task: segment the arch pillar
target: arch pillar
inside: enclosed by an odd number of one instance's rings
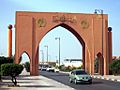
[[[39,48],[38,46],[37,50],[32,59],[30,62],[30,75],[37,76],[35,75],[39,75],[38,66],[39,61],[38,63],[39,59]]]
[[[91,71],[91,61],[90,52],[87,46],[85,48],[85,71],[86,71],[91,74],[92,74]]]
[[[94,52],[95,51],[91,52],[91,74],[94,75],[94,63],[95,57]]]
[[[12,25],[9,25],[8,28],[8,57],[12,57]]]
[[[99,64],[99,74],[103,75],[103,60],[102,62],[103,58],[101,54],[99,61],[100,59]]]
[[[81,68],[85,69],[85,46],[83,44],[82,49],[82,55],[83,67]]]
[[[109,56],[109,62],[111,65],[112,61],[112,31],[110,30],[108,32],[108,42],[109,46],[108,50]],[[108,28],[110,29],[110,27]],[[112,29],[112,28],[111,27],[111,29]]]

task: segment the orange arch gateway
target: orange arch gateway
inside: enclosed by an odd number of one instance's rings
[[[68,30],[78,39],[82,46],[82,54],[83,64],[83,68],[87,71],[92,75],[94,74],[94,61],[96,56],[99,56],[100,58],[99,73],[104,75],[109,74],[109,70],[108,66],[112,59],[112,54],[109,52],[112,52],[112,48],[111,39],[110,37],[112,36],[111,31],[108,31],[108,15],[104,13],[102,18],[101,14],[91,14],[75,13],[71,13],[51,12],[23,12],[19,11],[17,12],[16,13],[16,20],[15,29],[16,27],[15,34],[15,63],[19,63],[20,62],[20,58],[23,52],[26,52],[28,55],[30,59],[30,74],[33,75],[38,75],[38,68],[39,44],[43,37],[50,31],[56,27],[61,26],[67,29]],[[100,56],[101,54],[102,58]]]

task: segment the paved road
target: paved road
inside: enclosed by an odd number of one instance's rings
[[[109,81],[105,80],[93,79],[93,84],[89,85],[91,84],[80,84],[76,85],[73,83],[69,83],[69,79],[68,74],[61,73],[57,73],[42,71],[40,71],[40,74],[46,77],[53,79],[62,83],[76,89],[77,90],[120,90],[120,83],[118,82]]]

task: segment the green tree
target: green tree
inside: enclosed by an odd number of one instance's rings
[[[0,81],[1,79],[1,65],[7,63],[13,63],[14,61],[14,57],[0,57]]]
[[[14,62],[14,58],[12,57],[0,57],[0,65],[6,63],[13,63]]]
[[[30,72],[30,63],[29,62],[25,62],[25,68],[27,72]]]
[[[1,67],[1,74],[4,76],[11,76],[13,78],[11,79],[15,86],[17,85],[16,76],[17,76],[22,72],[23,68],[23,66],[18,64],[9,63],[5,64],[2,64]]]
[[[98,56],[96,59],[95,57],[94,63],[94,67],[95,73],[98,73],[99,65],[99,61],[98,63],[99,59]]]
[[[114,60],[110,65],[109,67],[113,74],[115,75],[120,74],[120,59],[116,60]]]

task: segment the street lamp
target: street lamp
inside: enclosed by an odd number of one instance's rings
[[[48,45],[43,46],[47,48],[47,64],[48,62]]]
[[[104,41],[104,32],[103,31],[104,27],[103,24],[104,26],[103,22],[104,24],[103,19],[103,10],[101,9],[95,9],[95,12],[93,13],[97,14],[100,13],[102,17],[102,23],[101,21],[102,25],[102,72],[104,69],[103,70],[104,57],[103,58],[104,55],[103,51]],[[103,71],[102,74],[103,76]]]
[[[59,40],[59,67],[60,65],[60,37],[56,37],[55,40]]]
[[[42,62],[44,65],[44,54],[43,50],[40,50],[42,55]]]

